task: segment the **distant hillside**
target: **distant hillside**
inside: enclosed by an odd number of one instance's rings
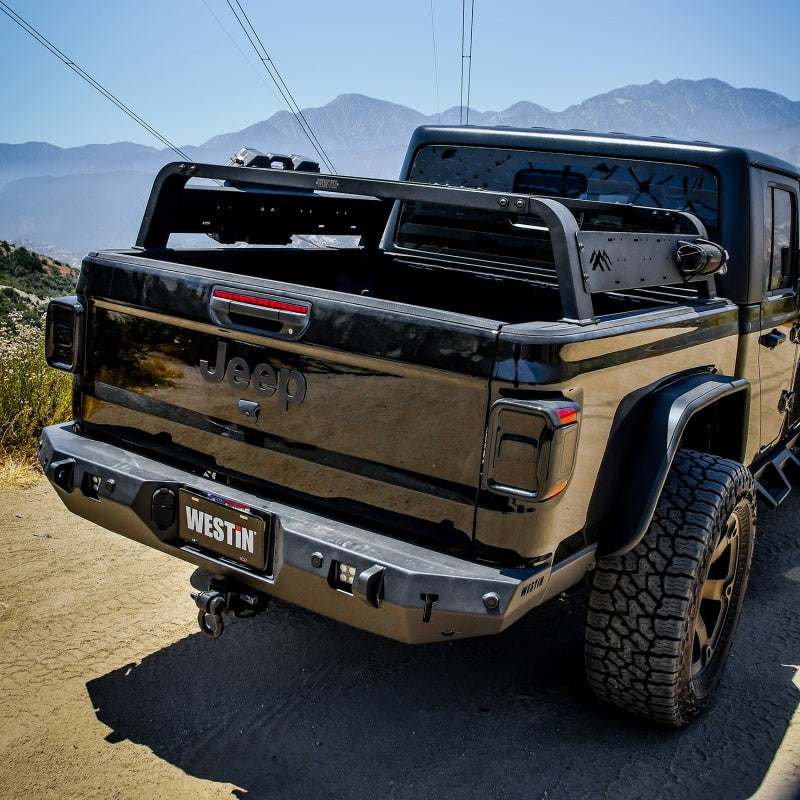
[[[109,170],[103,173],[81,173],[56,177],[48,175],[18,179],[0,187],[0,235],[19,244],[27,240],[37,252],[51,252],[47,245],[55,246],[58,250],[74,254],[74,266],[89,250],[116,247],[129,247],[134,243],[157,167],[149,172]]]
[[[128,143],[62,149],[42,143],[0,144],[0,234],[17,243],[30,242],[38,251],[67,253],[74,264],[91,249],[131,245],[135,239],[153,177],[162,165],[178,158],[172,151]],[[628,86],[591,98],[561,111],[553,111],[525,99],[502,111],[469,111],[469,124],[610,131],[712,141],[760,150],[800,166],[800,103],[758,88],[736,88],[716,79],[695,81],[679,80]],[[459,108],[450,108],[432,117],[393,103],[356,94],[343,94],[322,107],[302,110],[340,174],[397,178],[409,136],[421,124],[459,124]],[[198,146],[181,147],[193,160],[222,163],[243,145],[273,153],[295,153],[314,157],[314,151],[294,118],[284,111],[241,130],[223,133]]]
[[[35,325],[39,324],[43,307],[49,298],[74,292],[77,279],[77,271],[68,266],[45,256],[34,253],[23,247],[16,247],[5,241],[0,241],[0,329],[15,330],[12,312],[18,312],[22,322]]]

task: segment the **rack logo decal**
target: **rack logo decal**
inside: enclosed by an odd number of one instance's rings
[[[592,252],[589,260],[592,265],[592,271],[599,269],[601,272],[606,271],[611,271],[612,267],[612,260],[606,251],[602,250],[596,250]]]
[[[199,371],[204,381],[216,384],[226,380],[232,390],[239,393],[249,389],[262,399],[275,397],[279,411],[287,411],[289,407],[302,403],[306,396],[307,382],[303,373],[297,370],[284,368],[277,369],[267,362],[261,362],[252,368],[244,358],[236,356],[227,361],[227,343],[219,340],[217,349],[216,360],[212,368],[208,360],[200,360]]]

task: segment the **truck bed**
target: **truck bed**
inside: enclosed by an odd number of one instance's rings
[[[341,293],[496,321],[501,324],[555,322],[564,317],[554,266],[542,262],[536,275],[504,275],[475,263],[466,264],[442,258],[411,258],[360,247],[322,246],[275,247],[165,248],[148,250],[108,251],[102,257],[143,263],[158,262],[158,269],[179,265],[217,273],[221,276],[235,276],[283,283],[296,287]],[[599,317],[684,303],[704,304],[707,299],[694,283],[600,292],[593,297],[595,314]]]

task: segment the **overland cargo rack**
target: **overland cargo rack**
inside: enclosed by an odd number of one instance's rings
[[[360,237],[366,248],[376,248],[389,221],[403,236],[385,235],[382,250],[397,256],[433,260],[432,248],[416,246],[415,239],[438,229],[436,218],[426,224],[405,220],[397,204],[456,209],[441,226],[444,236],[468,241],[480,223],[468,214],[476,212],[495,223],[489,235],[497,238],[500,262],[460,250],[457,255],[447,254],[449,260],[486,271],[543,281],[558,288],[565,320],[586,324],[594,320],[592,294],[697,283],[699,299],[716,298],[713,274],[724,271],[728,253],[720,246],[708,241],[701,220],[686,212],[605,202],[548,197],[380,179],[363,178],[294,171],[278,158],[281,168],[271,168],[174,162],[162,168],[155,180],[135,246],[149,251],[167,247],[170,234],[207,234],[221,243],[288,245],[293,234]],[[513,237],[516,255],[527,238],[532,251],[541,250],[542,237],[548,238],[553,260],[542,269],[542,259],[502,261],[503,241]],[[198,178],[215,183],[188,185]],[[505,230],[497,234],[498,221]]]

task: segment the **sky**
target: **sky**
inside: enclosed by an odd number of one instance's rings
[[[12,9],[70,59],[174,145],[199,145],[215,135],[239,130],[287,108],[232,13],[227,0],[3,0],[0,13],[0,143],[44,141],[63,147],[127,140],[162,148],[163,144],[107,100],[3,13],[4,6]],[[469,106],[480,111],[502,110],[523,99],[557,111],[622,86],[659,80],[717,78],[737,87],[764,88],[800,102],[800,1],[791,0],[474,0]],[[238,0],[300,109],[322,106],[344,93],[359,93],[435,115],[462,102],[462,0]]]

